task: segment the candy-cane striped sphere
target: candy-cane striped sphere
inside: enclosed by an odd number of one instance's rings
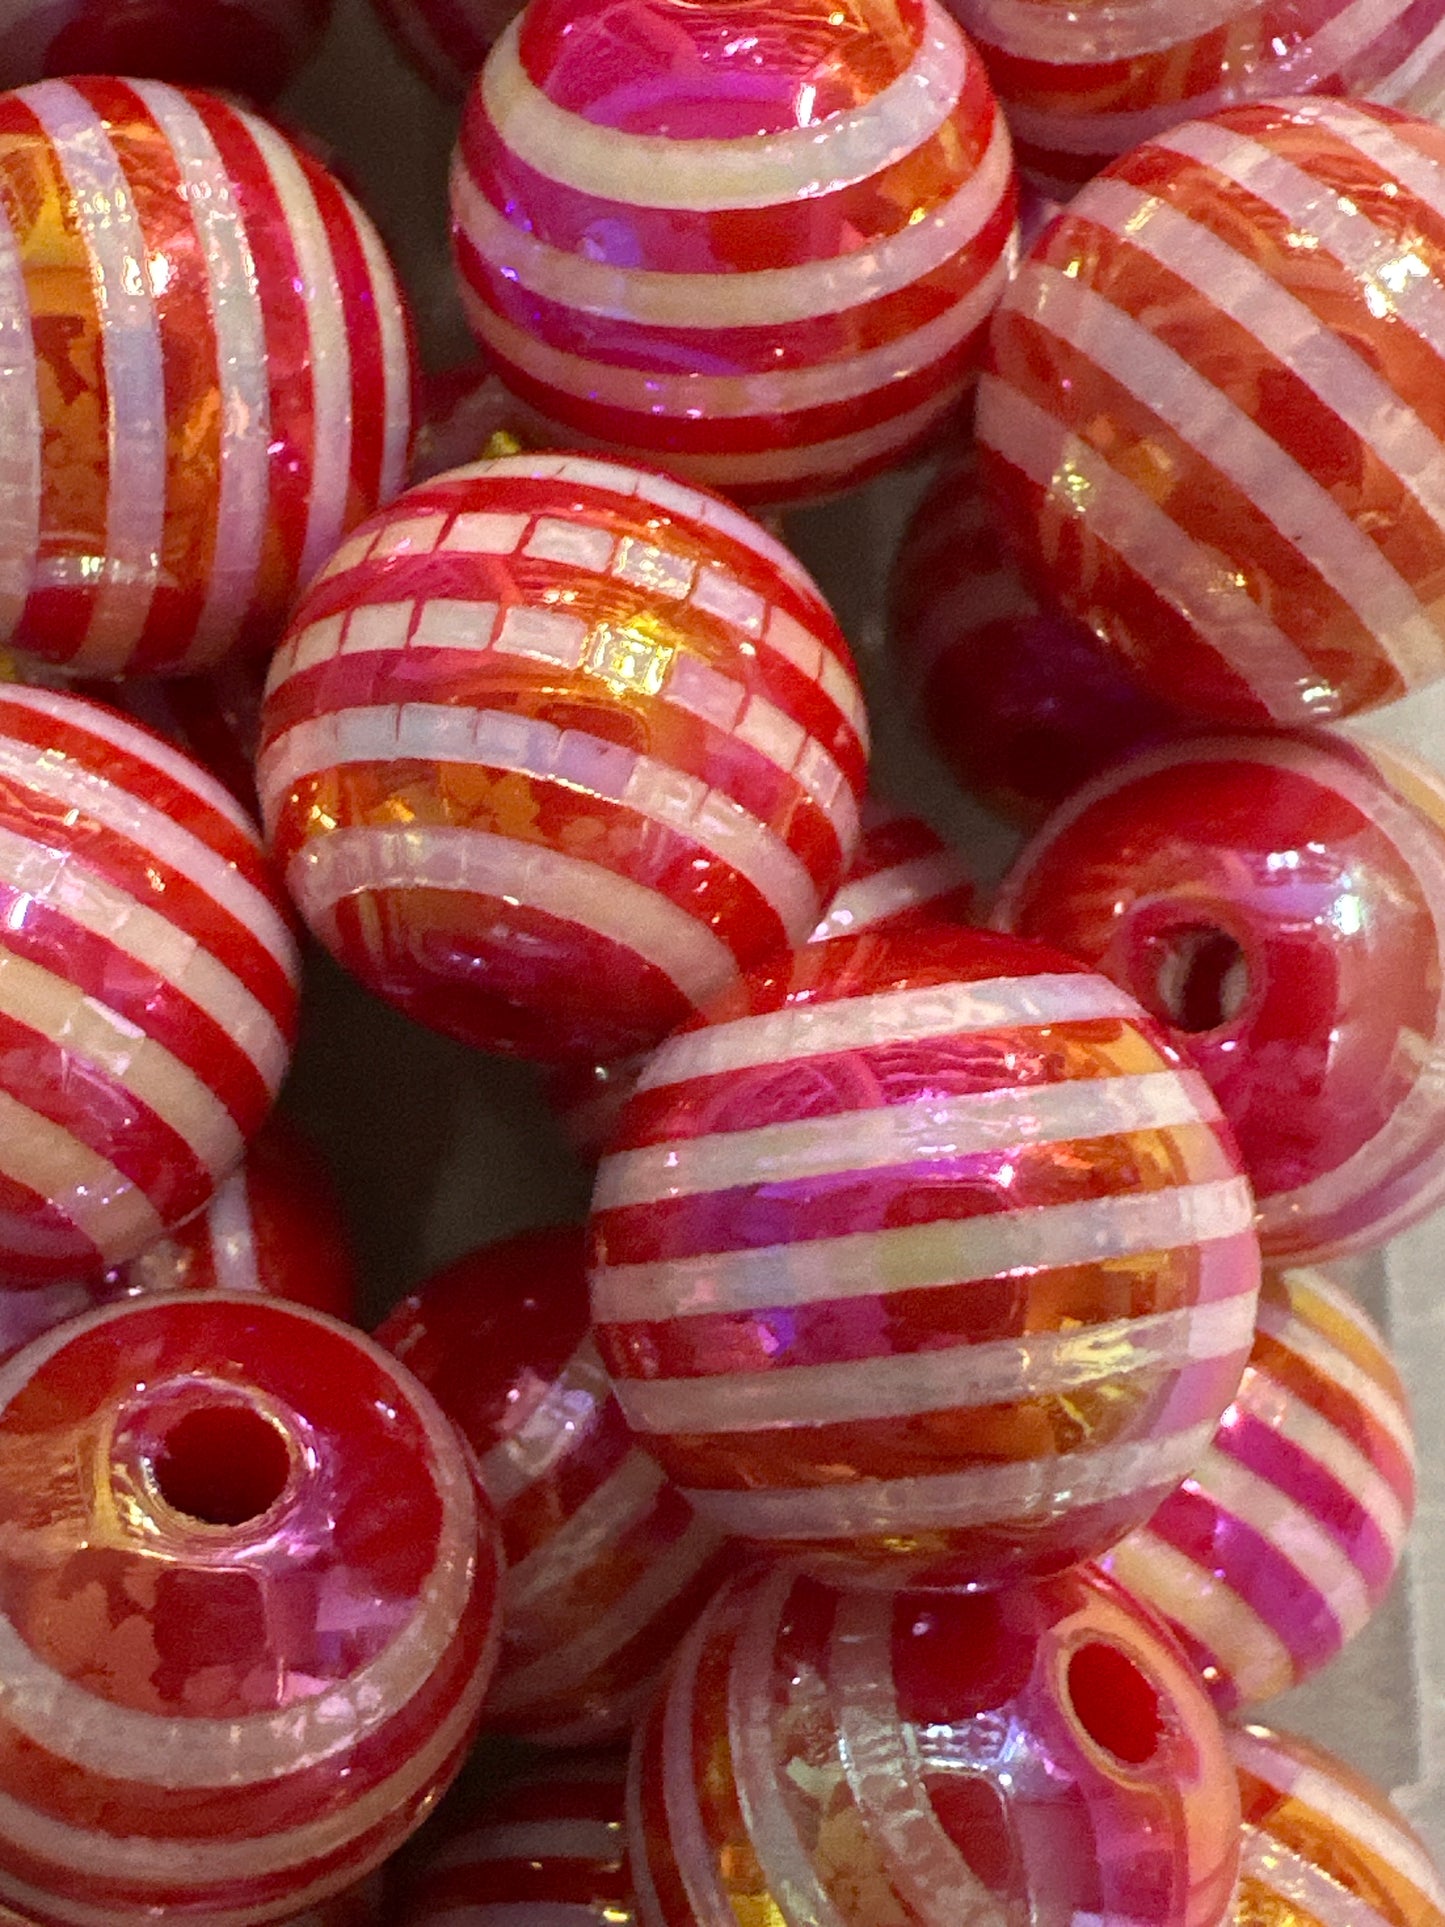
[[[1380,1245],[1445,1201],[1445,1125],[1436,1066],[1445,1038],[1445,779],[1379,742],[1317,734],[1207,738],[1149,751],[1101,777],[1047,821],[1005,880],[992,912],[999,924],[1069,952],[1124,986],[1151,1010],[1209,1080],[1235,1132],[1257,1198],[1261,1247],[1275,1263],[1305,1262]]]
[[[1297,1737],[1252,1725],[1225,1733],[1238,1778],[1243,1818],[1239,1888],[1229,1918],[1232,1927],[1441,1927],[1445,1921],[1445,1886],[1423,1843],[1382,1792],[1333,1755]]]
[[[218,782],[160,739],[95,703],[47,690],[7,686],[0,693],[0,1279],[31,1285],[123,1264],[201,1207],[236,1165],[269,1109],[288,1064],[296,1021],[297,961],[289,920],[252,823]]]
[[[568,1229],[528,1233],[478,1250],[428,1281],[394,1311],[376,1335],[425,1384],[470,1442],[500,1522],[506,1559],[503,1651],[486,1712],[487,1723],[548,1746],[587,1744],[626,1732],[682,1634],[723,1577],[718,1535],[669,1487],[652,1457],[635,1448],[589,1334],[583,1233]]]
[[[48,75],[87,74],[145,75],[183,84],[224,87],[251,99],[267,100],[282,89],[319,43],[331,13],[331,0],[6,0],[0,27],[0,88],[16,88]]]
[[[408,1870],[406,1903],[399,1917],[400,1927],[633,1927],[635,1919],[624,1837],[624,1802],[627,1754],[584,1754],[572,1759],[548,1759],[523,1774],[479,1809],[439,1834],[435,1845]]]
[[[1445,16],[1436,0],[1389,0],[1367,9],[1332,0],[1289,0],[1140,0],[1067,11],[1044,0],[945,0],[978,44],[1010,123],[1021,170],[1047,192],[1066,197],[1118,155],[1180,123],[1248,100],[1313,92],[1368,98],[1432,116],[1445,93]]]
[[[1163,1614],[1195,1660],[1217,1704],[1226,1709],[1261,1701],[1310,1677],[1361,1630],[1391,1587],[1414,1507],[1414,1442],[1403,1388],[1380,1333],[1349,1296],[1316,1271],[1302,1270],[1265,1276],[1255,1345],[1240,1387],[1207,1454],[1149,1522],[1109,1554],[1105,1564],[1124,1584]]]
[[[0,1369],[0,1631],[6,1687],[0,1718],[0,1901],[48,1927],[117,1927],[171,1917],[239,1927],[286,1919],[355,1883],[407,1837],[460,1764],[473,1736],[495,1653],[500,1547],[470,1459],[435,1402],[388,1354],[348,1326],[275,1298],[183,1294],[107,1307],[43,1336]]]
[[[374,0],[375,7],[399,46],[439,94],[460,99],[482,65],[495,39],[521,9],[522,0]]]
[[[1223,721],[1319,721],[1383,704],[1445,671],[1440,591],[1445,561],[1445,131],[1429,122],[1356,102],[1305,98],[1243,107],[1163,132],[1110,167],[1045,232],[1010,285],[992,328],[990,370],[979,387],[978,431],[988,480],[1023,558],[1066,612],[1084,621],[1173,704]]]
[[[0,640],[80,674],[166,674],[207,669],[236,647],[270,648],[295,594],[351,527],[404,485],[410,428],[411,348],[402,295],[375,231],[334,178],[267,124],[213,96],[184,93],[159,82],[88,78],[45,82],[0,98],[0,360],[4,375],[0,425]]]
[[[1251,1199],[1213,1097],[1130,996],[1044,947],[940,925],[910,936],[846,938],[774,960],[661,1046],[647,1065],[599,1170],[592,1214],[594,1331],[629,1423],[699,1510],[730,1533],[802,1552],[825,1570],[938,1584],[999,1583],[1097,1554],[1147,1517],[1206,1449],[1248,1358],[1259,1279]]]
[[[1003,287],[1013,248],[1016,190],[1008,135],[979,58],[936,0],[874,0],[844,9],[826,0],[797,0],[781,13],[753,0],[696,6],[689,0],[535,0],[498,41],[469,99],[453,173],[452,202],[463,296],[472,325],[510,386],[555,422],[564,444],[579,438],[643,455],[749,501],[794,501],[837,491],[912,454],[939,429],[973,380],[987,317]]]
[[[615,1057],[653,1044],[760,955],[806,938],[852,857],[865,778],[866,715],[845,642],[810,577],[780,543],[729,504],[651,471],[570,455],[523,455],[477,464],[414,489],[345,544],[303,600],[270,674],[257,786],[289,887],[311,929],[362,981],[420,1021],[479,1045],[544,1058]]]
[[[638,1732],[629,1791],[628,1840],[640,1927],[692,1927],[699,1922],[766,1921],[770,1927],[1024,1927],[1081,1927],[1084,1922],[1216,1927],[1226,1911],[1239,1855],[1239,1803],[1218,1719],[1160,1621],[1092,1567],[994,1595],[833,1590],[784,1565],[728,1587],[685,1642],[667,1689]]]

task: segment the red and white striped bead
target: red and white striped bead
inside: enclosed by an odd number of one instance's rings
[[[1336,1757],[1300,1738],[1254,1725],[1225,1732],[1237,1774],[1243,1814],[1240,1880],[1229,1919],[1234,1927],[1441,1927],[1445,1920],[1445,1885],[1423,1842],[1383,1793]]]
[[[910,455],[938,430],[973,381],[985,322],[1004,285],[1013,249],[1016,191],[1008,133],[977,54],[935,0],[865,11],[800,0],[764,24],[751,0],[697,7],[688,0],[535,0],[496,44],[469,99],[453,173],[452,200],[462,291],[472,325],[510,386],[557,424],[559,435],[647,456],[748,501],[789,502],[834,492]]]
[[[7,0],[0,21],[0,88],[15,88],[51,75],[96,74],[147,75],[182,84],[221,87],[253,100],[270,100],[316,49],[332,12],[332,0]]]
[[[377,10],[399,46],[438,93],[459,99],[482,65],[494,40],[521,9],[521,0],[373,0]]]
[[[1158,134],[1088,185],[1034,246],[996,314],[977,416],[986,474],[1021,554],[1067,613],[1081,619],[1179,708],[1223,720],[1316,722],[1384,704],[1445,672],[1438,588],[1445,554],[1445,130],[1383,107],[1312,97],[1238,108]]]
[[[375,230],[334,178],[265,122],[217,98],[145,80],[51,80],[0,98],[0,640],[81,675],[168,674],[205,670],[237,647],[270,648],[295,593],[351,527],[404,485],[410,431],[411,345],[402,295]]]
[[[804,1553],[829,1570],[931,1583],[999,1583],[1097,1554],[1150,1514],[1205,1451],[1248,1357],[1259,1280],[1251,1196],[1213,1097],[1128,995],[1045,947],[940,925],[907,936],[843,938],[765,965],[654,1053],[600,1167],[592,1210],[594,1332],[624,1412],[639,1438],[704,1514],[729,1533]]]
[[[267,1113],[288,1066],[296,1021],[298,964],[288,915],[250,820],[216,780],[157,737],[93,702],[38,688],[0,688],[0,1276],[26,1285],[123,1264],[200,1208],[236,1165]]]
[[[1414,1442],[1404,1391],[1381,1335],[1357,1304],[1319,1272],[1303,1270],[1265,1276],[1256,1341],[1243,1381],[1207,1453],[1146,1526],[1131,1534],[1104,1562],[1116,1577],[1168,1619],[1223,1709],[1255,1703],[1302,1682],[1330,1661],[1365,1625],[1393,1582],[1414,1508]]]
[[[393,1312],[376,1335],[430,1390],[470,1443],[500,1522],[506,1559],[503,1653],[486,1711],[487,1723],[540,1745],[585,1745],[624,1734],[651,1692],[675,1645],[725,1574],[718,1536],[667,1483],[654,1459],[634,1445],[589,1333],[583,1233],[568,1229],[528,1233],[478,1250],[431,1278]]]
[[[628,1756],[624,1752],[546,1760],[522,1774],[465,1819],[441,1830],[408,1871],[406,1902],[398,1917],[399,1927],[632,1927],[635,1920],[624,1833],[624,1802]]]
[[[866,771],[866,714],[845,641],[811,579],[783,545],[730,504],[649,470],[572,455],[519,455],[457,471],[413,490],[344,545],[303,600],[271,669],[257,777],[263,808],[291,892],[312,930],[363,982],[421,1021],[481,1046],[545,1058],[618,1056],[651,1045],[762,954],[805,938],[837,885],[856,843]]]

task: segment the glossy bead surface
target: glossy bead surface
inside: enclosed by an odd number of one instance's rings
[[[1188,723],[1138,682],[1082,623],[1043,610],[1016,570],[987,513],[973,461],[949,464],[922,499],[909,524],[892,573],[891,643],[924,730],[961,785],[1011,817],[1036,821],[1093,775],[1145,742],[1181,733]]]
[[[1097,1554],[1149,1515],[1203,1452],[1239,1381],[1252,1335],[1259,1269],[1248,1190],[1208,1089],[1128,995],[1043,946],[937,925],[906,937],[862,936],[807,948],[761,968],[653,1054],[600,1167],[592,1213],[594,1331],[629,1422],[672,1477],[727,1532],[804,1552],[815,1565],[856,1577],[991,1586]]]
[[[1415,1505],[1414,1439],[1403,1387],[1381,1335],[1360,1307],[1320,1272],[1301,1270],[1265,1276],[1255,1344],[1241,1384],[1209,1451],[1153,1518],[1105,1558],[1106,1569],[1170,1621],[1222,1711],[1252,1704],[1301,1683],[1327,1664],[1363,1628],[1392,1585]]]
[[[628,1755],[624,1752],[546,1760],[526,1771],[465,1818],[437,1831],[435,1846],[420,1855],[408,1872],[405,1904],[398,1917],[400,1927],[558,1927],[632,1927],[635,1921],[624,1834],[624,1799]]]
[[[1038,240],[995,315],[977,422],[986,475],[1017,551],[1065,612],[1085,622],[1169,702],[1216,721],[1314,723],[1382,705],[1445,671],[1445,499],[1432,468],[1445,420],[1438,311],[1445,298],[1445,130],[1425,121],[1351,102],[1305,97],[1232,110],[1158,135],[1090,183]]]
[[[1211,739],[1155,750],[1103,777],[1049,821],[1006,879],[993,913],[1001,924],[1070,952],[1120,983],[1156,1014],[1209,1079],[1236,1134],[1257,1197],[1262,1248],[1276,1262],[1300,1262],[1377,1245],[1423,1216],[1445,1197],[1445,1122],[1431,1065],[1445,1038],[1445,781],[1381,744],[1322,735]]]
[[[521,0],[373,0],[377,10],[403,52],[440,95],[460,99],[481,66],[493,42],[521,9]]]
[[[410,433],[411,349],[401,292],[373,227],[331,176],[263,121],[209,95],[183,93],[159,82],[89,79],[46,82],[0,98],[0,290],[3,294],[5,528],[0,570],[0,640],[82,676],[202,671],[238,647],[259,653],[273,645],[291,599],[349,528],[403,486]]]
[[[1022,171],[1047,191],[1067,197],[1117,155],[1181,123],[1248,100],[1317,92],[1373,99],[1432,116],[1445,92],[1445,10],[1438,0],[1388,0],[1367,12],[1341,7],[1332,0],[1224,0],[1220,3],[1166,0],[1087,0],[1083,7],[1054,0],[946,0],[980,48],[1010,122]]]
[[[204,1205],[263,1122],[288,1065],[296,1021],[297,961],[289,918],[251,822],[218,782],[160,739],[101,706],[45,689],[0,688],[0,1279],[31,1286],[124,1263]]]
[[[1424,1844],[1383,1792],[1336,1757],[1299,1738],[1254,1725],[1225,1733],[1237,1774],[1244,1818],[1239,1889],[1228,1918],[1231,1927],[1366,1927],[1441,1927],[1445,1919],[1445,1886]]]
[[[16,88],[50,75],[89,74],[143,75],[188,85],[223,87],[254,100],[265,101],[277,94],[319,43],[330,15],[332,0],[8,0],[0,24],[0,88]]]
[[[1012,248],[1016,195],[1009,139],[979,58],[935,0],[867,0],[843,10],[827,0],[727,0],[702,8],[686,0],[536,0],[498,42],[468,100],[451,194],[462,290],[472,325],[509,385],[557,423],[560,441],[592,441],[640,455],[748,501],[788,503],[834,492],[913,453],[940,428],[973,380],[987,317],[1002,288]]]
[[[723,1577],[718,1535],[699,1520],[630,1437],[589,1334],[583,1234],[570,1229],[529,1233],[482,1248],[430,1279],[387,1318],[376,1335],[432,1392],[472,1446],[500,1522],[506,1561],[503,1655],[486,1710],[487,1723],[548,1746],[588,1744],[626,1732],[682,1634]]]
[[[0,1900],[48,1925],[203,1917],[210,1927],[283,1920],[351,1885],[407,1837],[460,1763],[472,1735],[494,1655],[499,1559],[493,1520],[455,1433],[423,1389],[362,1334],[299,1307],[255,1296],[173,1296],[106,1308],[38,1339],[0,1372],[0,1624],[7,1683],[0,1733]]]
[[[413,490],[344,546],[303,600],[271,669],[257,786],[289,887],[311,929],[360,980],[415,1018],[479,1046],[545,1058],[609,1057],[648,1047],[757,957],[808,935],[852,855],[865,776],[866,715],[845,642],[809,576],[781,544],[732,506],[653,472],[574,456],[530,455],[482,463]]]
[[[839,1592],[783,1568],[728,1588],[685,1643],[664,1702],[653,1708],[639,1736],[628,1837],[641,1927],[693,1927],[697,1920],[765,1921],[769,1927],[894,1927],[1075,1927],[1078,1922],[1149,1922],[1151,1927],[1217,1927],[1227,1907],[1239,1852],[1239,1804],[1217,1716],[1158,1620],[1090,1567],[999,1595]]]

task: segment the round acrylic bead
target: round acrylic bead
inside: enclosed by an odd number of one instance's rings
[[[218,782],[160,739],[95,703],[47,690],[9,686],[0,695],[0,1280],[31,1285],[123,1264],[204,1205],[263,1122],[288,1065],[296,1018],[297,962],[290,924],[252,823]]]
[[[865,776],[866,716],[845,642],[812,581],[784,547],[732,506],[652,472],[581,457],[531,454],[487,462],[416,488],[346,544],[303,600],[271,671],[257,786],[290,889],[311,929],[363,982],[415,1018],[476,1045],[545,1058],[611,1057],[649,1046],[757,957],[808,935],[852,855]]]
[[[0,640],[82,675],[179,673],[207,669],[236,647],[270,648],[295,592],[352,526],[403,485],[410,433],[411,343],[400,291],[374,229],[333,178],[264,122],[213,96],[183,93],[156,81],[49,81],[0,98],[0,286],[4,292],[6,548],[0,579]]]
[[[1171,1623],[1222,1710],[1258,1702],[1302,1682],[1334,1658],[1383,1601],[1394,1577],[1414,1506],[1414,1444],[1405,1395],[1381,1335],[1351,1298],[1316,1271],[1265,1275],[1255,1345],[1241,1385],[1208,1452],[1149,1522],[1106,1556],[1106,1568]]]
[[[672,1478],[726,1532],[806,1553],[813,1564],[852,1576],[933,1584],[997,1584],[1098,1554],[1149,1515],[1202,1454],[1239,1381],[1252,1336],[1259,1270],[1249,1191],[1207,1088],[1128,995],[1042,946],[941,925],[909,936],[843,938],[764,965],[654,1054],[600,1166],[592,1214],[594,1330],[626,1416]]]
[[[486,1710],[487,1723],[548,1746],[588,1744],[626,1731],[680,1637],[722,1578],[718,1537],[665,1482],[654,1460],[634,1446],[589,1334],[583,1233],[565,1229],[529,1233],[480,1249],[432,1278],[392,1313],[376,1335],[427,1386],[470,1443],[499,1518],[506,1561],[503,1655]]]
[[[572,1927],[633,1927],[635,1919],[624,1835],[624,1801],[627,1759],[626,1752],[544,1760],[487,1800],[484,1806],[435,1834],[432,1848],[420,1854],[408,1870],[406,1903],[397,1920],[404,1927]]]
[[[362,1334],[307,1310],[257,1295],[187,1295],[110,1306],[39,1338],[0,1372],[0,1636],[7,1651],[0,1731],[0,1900],[49,1927],[201,1917],[216,1927],[283,1920],[354,1883],[407,1836],[461,1762],[475,1728],[494,1653],[500,1556],[490,1513],[456,1433],[420,1386]]]
[[[1276,1261],[1300,1262],[1380,1244],[1445,1199],[1445,1118],[1430,1065],[1445,1041],[1445,782],[1380,744],[1322,736],[1244,736],[1157,749],[1101,778],[1047,823],[1006,880],[993,913],[1001,924],[1071,952],[1124,986],[1158,1017],[1210,1081],[1234,1130],[1258,1199],[1261,1246]]]
[[[520,10],[522,0],[374,0],[375,7],[399,46],[435,90],[447,97],[460,98],[482,65],[490,46]]]
[[[1334,1756],[1297,1737],[1254,1725],[1225,1733],[1238,1778],[1243,1816],[1239,1885],[1228,1920],[1231,1927],[1334,1927],[1356,1922],[1381,1927],[1441,1927],[1445,1920],[1445,1886],[1423,1843],[1383,1793]]]
[[[979,59],[936,0],[868,0],[844,10],[825,0],[726,0],[702,9],[688,0],[536,0],[498,42],[469,98],[453,179],[453,210],[463,294],[471,323],[510,386],[556,422],[562,441],[590,440],[649,457],[748,501],[790,502],[838,490],[913,453],[940,428],[974,378],[986,318],[1005,283],[1017,200],[1008,136]]]
[[[977,417],[987,480],[1024,562],[1066,612],[1086,623],[1172,704],[1219,721],[1319,721],[1380,705],[1445,671],[1445,500],[1431,466],[1445,423],[1437,311],[1445,300],[1445,130],[1391,110],[1318,97],[1239,108],[1160,134],[1092,181],[1035,244],[996,313]]]
[[[974,461],[947,466],[918,506],[910,522],[892,574],[891,640],[925,731],[960,783],[1003,812],[1026,821],[1038,819],[1093,775],[1144,742],[1182,732],[1187,721],[1144,687],[1079,621],[1043,611],[1019,575],[986,513]]]
[[[15,88],[50,75],[85,74],[146,75],[181,84],[224,87],[256,101],[272,98],[316,48],[331,13],[331,0],[8,0],[0,24],[0,88]]]
[[[1117,155],[1189,119],[1254,99],[1316,92],[1376,99],[1431,116],[1445,91],[1445,44],[1439,0],[1388,0],[1368,13],[1353,14],[1332,0],[1227,0],[1179,5],[1167,0],[1109,0],[1109,4],[1064,5],[1058,0],[946,0],[980,48],[1009,121],[1022,170],[1047,191],[1066,197]]]
[[[885,1922],[921,1927],[1075,1927],[1075,1922],[1149,1922],[1152,1927],[1217,1927],[1227,1907],[1239,1854],[1239,1805],[1218,1718],[1159,1621],[1097,1571],[1084,1567],[1037,1585],[992,1595],[836,1591],[783,1566],[734,1585],[721,1595],[683,1646],[667,1692],[639,1731],[628,1829],[642,1927],[692,1927],[697,1920],[756,1920],[774,1927],[876,1927]]]

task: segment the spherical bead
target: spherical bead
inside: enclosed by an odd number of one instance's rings
[[[452,183],[458,262],[470,322],[511,387],[557,423],[562,442],[591,441],[646,456],[750,502],[792,502],[842,489],[914,452],[941,427],[974,378],[985,322],[1006,277],[1017,197],[1007,132],[978,57],[935,0],[871,0],[844,10],[825,0],[730,0],[702,9],[685,0],[536,0],[498,42],[469,98]]]
[[[308,1310],[252,1295],[175,1296],[108,1307],[41,1337],[0,1371],[0,1630],[7,1676],[0,1739],[0,1900],[49,1927],[203,1917],[216,1927],[283,1920],[352,1884],[405,1839],[460,1763],[471,1738],[493,1660],[500,1555],[489,1510],[456,1434],[422,1388],[361,1334]]]
[[[398,1920],[405,1927],[530,1927],[632,1927],[635,1920],[624,1836],[625,1753],[597,1753],[543,1761],[487,1800],[482,1808],[439,1832],[430,1852],[421,1854],[408,1874],[406,1904]]]
[[[312,930],[363,982],[417,1019],[480,1046],[547,1058],[619,1056],[652,1044],[757,957],[808,935],[854,849],[865,774],[866,717],[845,642],[811,580],[783,546],[731,506],[650,471],[577,457],[534,454],[491,461],[418,487],[344,546],[302,602],[271,670],[257,787],[290,888]]]
[[[395,1310],[376,1335],[432,1392],[472,1446],[500,1521],[506,1561],[503,1650],[486,1714],[488,1724],[548,1746],[587,1744],[626,1732],[682,1634],[725,1574],[716,1535],[667,1484],[653,1459],[634,1447],[589,1334],[583,1234],[569,1229],[529,1233],[480,1249],[432,1278]]]
[[[378,12],[403,52],[439,94],[460,99],[482,65],[492,43],[521,8],[521,0],[373,0]]]
[[[1305,1270],[1265,1276],[1255,1346],[1238,1392],[1207,1454],[1150,1521],[1105,1558],[1106,1568],[1168,1620],[1223,1710],[1257,1702],[1304,1681],[1335,1657],[1384,1600],[1395,1574],[1414,1507],[1414,1443],[1405,1395],[1383,1339],[1364,1312],[1320,1273]]]
[[[1445,1040],[1440,984],[1445,965],[1445,780],[1381,745],[1320,735],[1207,739],[1152,751],[1098,780],[1045,825],[1006,880],[993,912],[1000,924],[1068,951],[1123,985],[1155,1013],[1210,1081],[1236,1133],[1258,1202],[1261,1246],[1276,1262],[1305,1262],[1382,1243],[1445,1199],[1445,1123],[1430,1062]]]
[[[331,13],[331,0],[7,0],[0,36],[0,88],[15,88],[51,75],[88,74],[146,75],[181,84],[222,87],[261,102],[277,94],[318,45]]]
[[[1321,721],[1383,704],[1445,671],[1438,585],[1445,579],[1445,495],[1433,478],[1445,417],[1440,369],[1445,228],[1445,133],[1434,124],[1357,103],[1307,98],[1240,108],[1160,134],[1093,181],[1036,243],[996,314],[977,419],[987,476],[1021,553],[1066,612],[1085,622],[1173,704],[1222,721]]]
[[[912,936],[843,938],[764,965],[653,1055],[599,1170],[591,1223],[595,1333],[629,1423],[700,1510],[728,1532],[806,1553],[811,1563],[851,1576],[941,1584],[997,1584],[1097,1554],[1150,1514],[1205,1450],[1248,1358],[1259,1274],[1249,1192],[1208,1089],[1128,995],[1043,947],[940,925]]]
[[[160,739],[97,704],[47,690],[10,686],[0,694],[0,1279],[31,1285],[123,1264],[204,1205],[261,1125],[287,1067],[296,1022],[297,962],[290,924],[251,822],[220,784]]]
[[[1088,1566],[1035,1586],[992,1595],[835,1591],[784,1566],[728,1588],[685,1642],[665,1696],[649,1713],[635,1750],[628,1838],[640,1919],[650,1927],[692,1927],[697,1920],[765,1920],[779,1927],[814,1927],[819,1921],[940,1927],[1027,1921],[1034,1927],[1137,1920],[1155,1927],[1216,1927],[1227,1907],[1239,1854],[1238,1800],[1218,1719],[1159,1621]]]
[[[1328,1927],[1354,1921],[1382,1927],[1441,1927],[1445,1920],[1445,1886],[1423,1843],[1383,1793],[1331,1754],[1299,1738],[1254,1725],[1225,1732],[1239,1782],[1243,1817],[1240,1882],[1229,1918],[1232,1927]]]
[[[404,483],[410,428],[410,334],[397,282],[372,226],[328,173],[264,122],[212,96],[182,93],[157,81],[53,80],[0,98],[0,288],[4,297],[6,564],[0,575],[0,639],[83,676],[202,671],[237,647],[269,648],[297,589],[352,526]]]

